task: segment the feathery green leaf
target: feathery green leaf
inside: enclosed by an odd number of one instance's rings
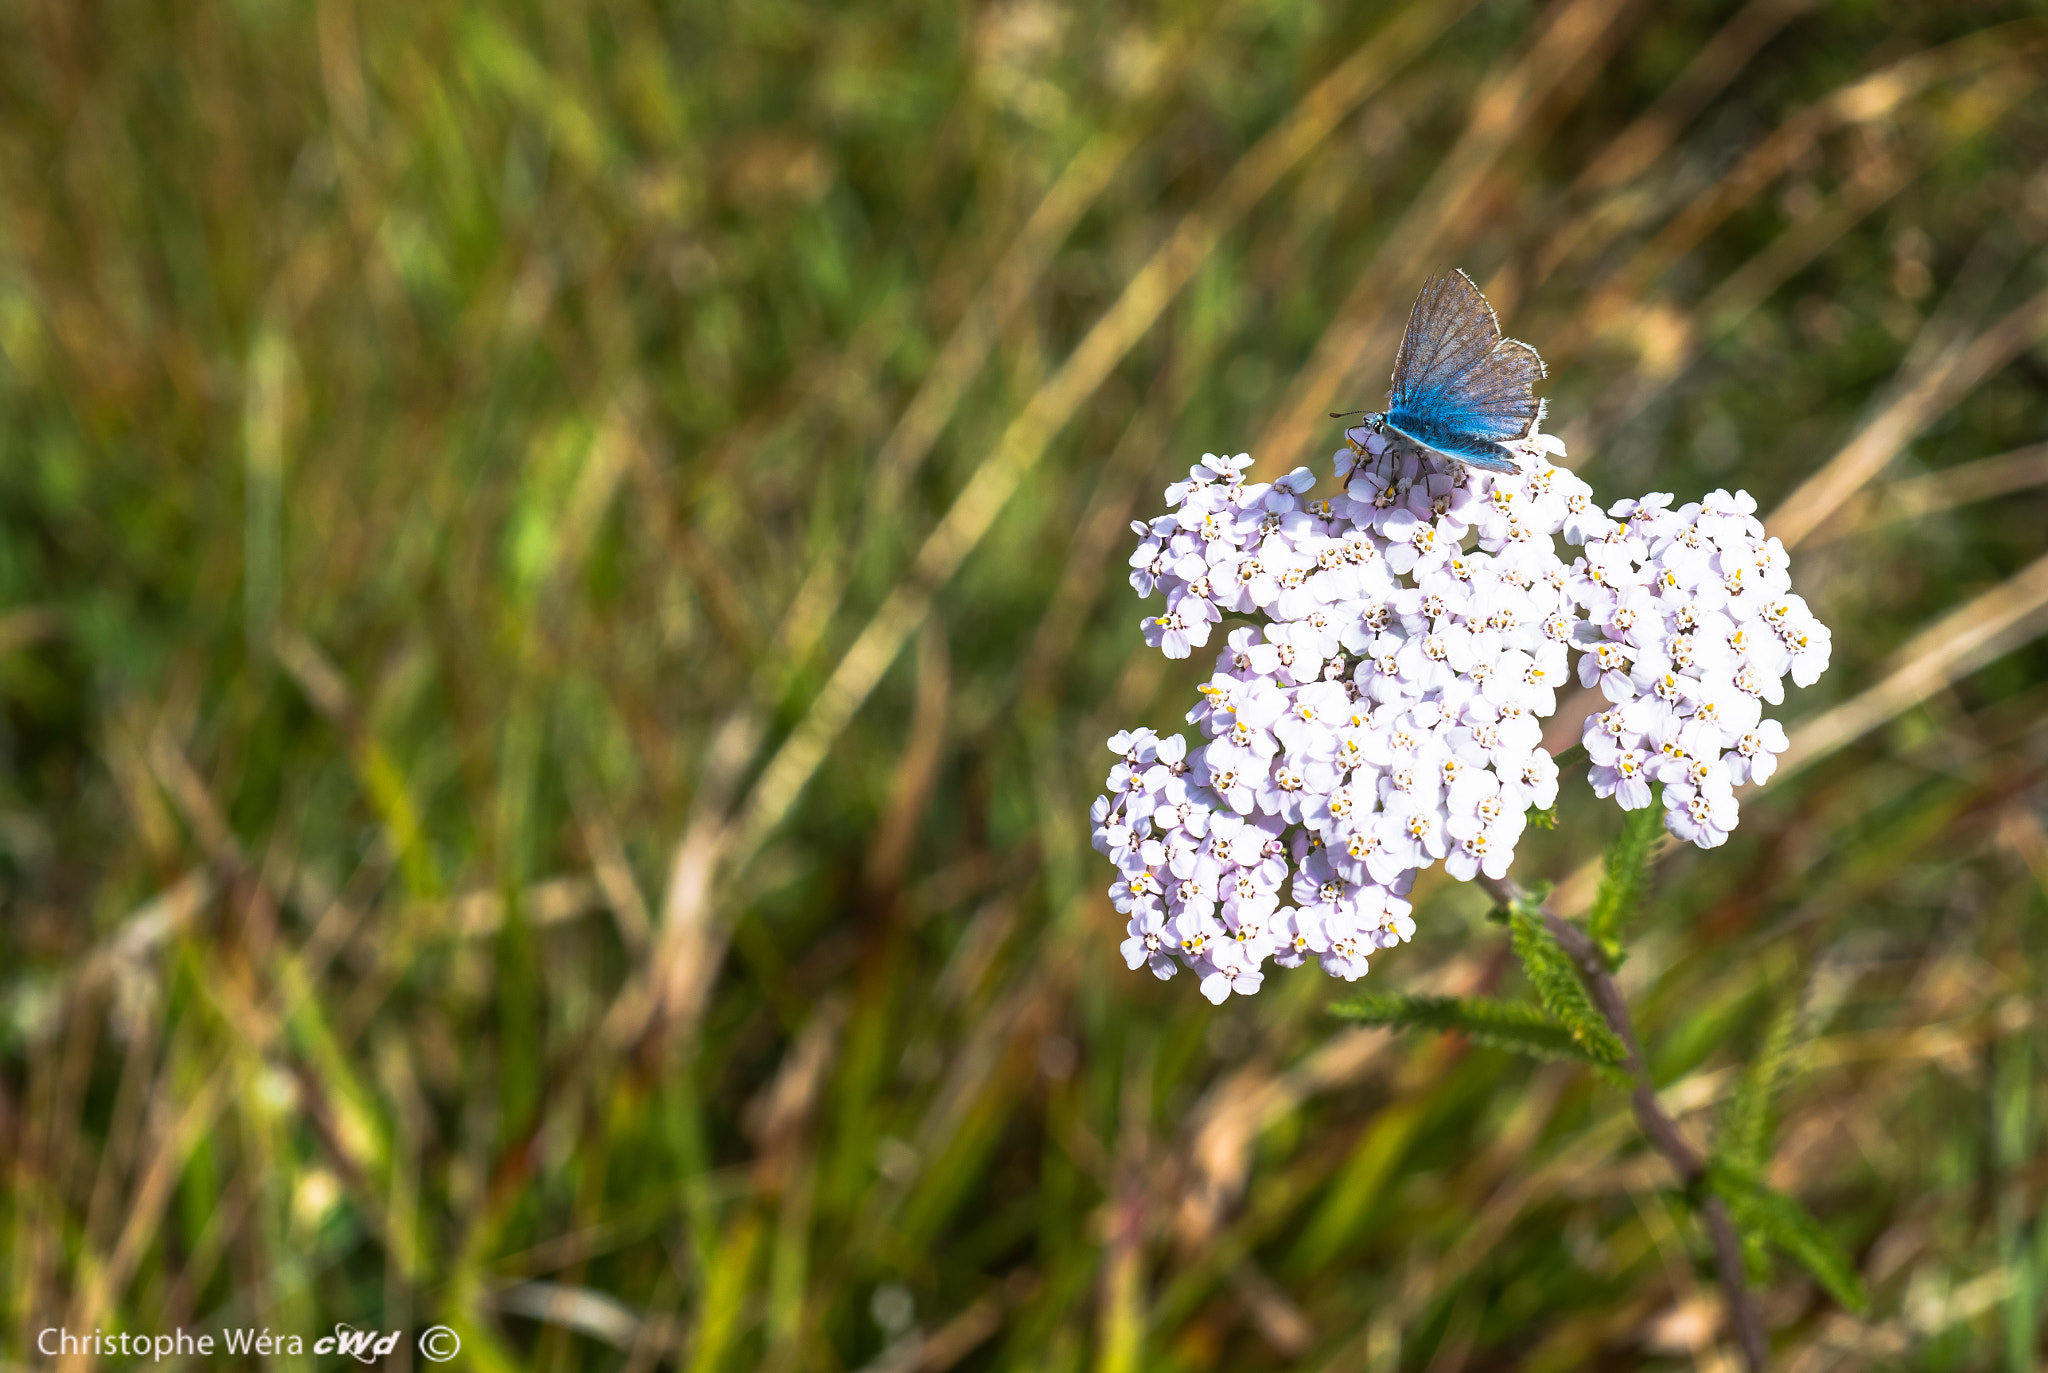
[[[1624,826],[1605,854],[1603,873],[1588,920],[1588,930],[1611,967],[1619,966],[1625,954],[1623,931],[1647,887],[1649,861],[1662,831],[1663,808],[1656,803],[1654,792],[1652,805],[1625,814]]]
[[[1566,1027],[1551,1018],[1539,1006],[1486,999],[1387,993],[1368,993],[1331,1007],[1332,1014],[1369,1024],[1443,1032],[1458,1031],[1477,1043],[1549,1059],[1564,1059],[1606,1068],[1609,1062],[1587,1051]]]
[[[1765,1185],[1756,1176],[1717,1160],[1709,1166],[1707,1184],[1728,1202],[1732,1220],[1747,1239],[1755,1235],[1770,1242],[1809,1271],[1840,1305],[1859,1315],[1868,1309],[1868,1293],[1851,1259],[1806,1208],[1796,1200]]]
[[[1606,1064],[1619,1064],[1627,1059],[1626,1048],[1593,1005],[1571,959],[1544,926],[1540,907],[1533,899],[1516,902],[1508,911],[1512,946],[1549,1017],[1566,1029],[1591,1058]]]
[[[1757,1051],[1744,1070],[1718,1124],[1713,1152],[1716,1162],[1743,1177],[1760,1177],[1768,1165],[1774,1128],[1773,1103],[1792,1068],[1792,1057],[1803,1039],[1804,1015],[1797,999],[1788,999],[1772,1020]],[[1742,1229],[1744,1255],[1752,1280],[1763,1283],[1770,1272],[1765,1234],[1753,1227]]]
[[[1720,1120],[1714,1152],[1731,1167],[1750,1175],[1760,1175],[1769,1160],[1774,1122],[1772,1116],[1773,1100],[1789,1072],[1792,1056],[1800,1041],[1801,1010],[1797,999],[1789,999],[1773,1019],[1754,1058],[1748,1063]]]

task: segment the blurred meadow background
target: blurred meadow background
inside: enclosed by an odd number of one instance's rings
[[[1415,1370],[1733,1367],[1705,1242],[1615,1090],[1582,1069],[1336,1021],[1337,983],[1303,970],[1221,1007],[1125,967],[1086,817],[1120,725],[1176,727],[1208,660],[1169,665],[1140,645],[1126,526],[1206,449],[1329,472],[1334,410],[1381,404],[1401,320],[1425,270],[1460,264],[1551,363],[1551,424],[1603,498],[1747,486],[1794,548],[1793,580],[1835,630],[1833,670],[1786,707],[1796,748],[1727,849],[1660,862],[1623,975],[1668,1104],[1698,1141],[1765,1040],[1781,1066],[1770,1180],[1814,1211],[1871,1290],[1859,1316],[1780,1259],[1757,1275],[1781,1368],[2037,1369],[2048,1277],[2048,900],[2048,97],[2048,10],[2024,3],[1570,0],[870,3],[390,5],[19,0],[0,16],[0,1363],[43,1368],[36,1332],[455,1327],[478,1370]],[[1512,992],[1519,976],[1480,893],[1436,875],[1420,888],[1417,942],[1374,960],[1376,989]],[[1557,830],[1531,838],[1516,871],[1578,913],[1619,815],[1590,796],[1573,747]]]

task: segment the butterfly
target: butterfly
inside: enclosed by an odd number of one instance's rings
[[[1502,336],[1497,317],[1481,291],[1461,269],[1427,280],[1412,307],[1394,369],[1387,411],[1366,416],[1366,425],[1394,433],[1445,458],[1485,471],[1514,473],[1522,470],[1512,444],[1533,434],[1544,413],[1544,403],[1533,396],[1533,383],[1547,375],[1545,366],[1534,347]]]

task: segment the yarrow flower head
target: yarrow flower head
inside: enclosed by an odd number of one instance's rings
[[[1540,740],[1573,674],[1605,699],[1583,726],[1595,792],[1631,809],[1649,805],[1660,782],[1668,830],[1705,848],[1722,843],[1739,819],[1733,786],[1768,779],[1787,736],[1761,709],[1783,701],[1782,678],[1809,685],[1828,662],[1829,633],[1790,587],[1784,548],[1765,536],[1750,496],[1722,491],[1676,509],[1661,492],[1599,510],[1585,481],[1552,463],[1563,443],[1532,430],[1518,474],[1471,470],[1359,427],[1334,456],[1338,490],[1319,497],[1306,467],[1270,483],[1246,481],[1250,455],[1207,456],[1166,491],[1167,514],[1135,524],[1130,581],[1141,597],[1164,600],[1139,626],[1147,644],[1176,659],[1223,640],[1183,736],[1127,729],[1108,741],[1116,760],[1092,812],[1094,844],[1118,869],[1109,897],[1126,922],[1125,961],[1165,979],[1190,970],[1212,1002],[1259,990],[1267,963],[1293,968],[1310,959],[1347,981],[1364,976],[1371,955],[1413,937],[1411,893],[1418,872],[1440,862],[1458,880],[1505,877],[1531,813],[1554,805],[1559,770]],[[1583,550],[1567,564],[1558,544]]]
[[[1735,785],[1767,781],[1788,741],[1780,723],[1763,717],[1763,708],[1783,702],[1783,677],[1811,686],[1828,664],[1830,632],[1790,588],[1787,554],[1777,539],[1767,537],[1748,493],[1717,492],[1673,510],[1668,493],[1618,503],[1609,510],[1619,534],[1607,545],[1623,550],[1611,563],[1615,590],[1588,594],[1586,619],[1576,626],[1581,683],[1598,686],[1612,706],[1588,718],[1583,729],[1595,790],[1631,810],[1650,803],[1649,780],[1661,781],[1668,830],[1704,848],[1720,845],[1738,821]]]

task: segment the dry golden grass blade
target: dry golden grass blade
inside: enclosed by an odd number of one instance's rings
[[[636,956],[644,955],[651,941],[653,925],[648,907],[616,827],[593,786],[581,778],[571,786],[571,801],[598,886],[613,914],[623,943]]]
[[[1722,281],[1700,301],[1694,312],[1707,336],[1724,336],[1757,309],[1779,286],[1817,259],[1857,224],[1907,187],[1923,169],[1911,153],[1894,153],[1849,181],[1839,194],[1816,213],[1794,224]],[[1994,122],[2010,101],[2002,101],[1965,130],[1949,129],[1943,132],[1955,141]],[[2013,90],[2012,99],[2018,99],[2022,91]]]
[[[1634,320],[1640,366],[1619,378],[1594,408],[1593,429],[1611,433],[1653,403],[1717,340],[1728,336],[1790,278],[1819,258],[1863,220],[1897,196],[1925,170],[1925,158],[1892,147],[1866,161],[1844,187],[1818,211],[1798,221],[1728,275],[1688,312],[1653,304],[1635,311]],[[1959,145],[1994,126],[2010,109],[2039,86],[2039,74],[2032,66],[1999,66],[1983,74],[1945,114],[1939,132],[1945,146]]]
[[[1637,179],[1673,146],[1679,133],[1746,67],[1760,49],[1790,21],[1813,7],[1817,0],[1751,0],[1697,52],[1687,66],[1640,117],[1613,140],[1573,182],[1569,195],[1609,192]],[[1535,255],[1530,283],[1543,282],[1597,231],[1613,222],[1612,210],[1605,202],[1571,218]],[[1501,309],[1511,309],[1511,299],[1496,302]]]
[[[1762,47],[1794,19],[1815,7],[1817,0],[1751,0],[1712,37],[1636,122],[1619,135],[1575,180],[1573,191],[1612,189],[1642,175],[1670,148],[1677,136],[1749,63]]]
[[[1937,85],[1996,66],[2033,61],[2047,38],[2039,21],[2023,20],[1966,36],[1944,46],[1912,54],[1850,84],[1788,118],[1709,188],[1698,195],[1577,309],[1545,350],[1556,362],[1575,356],[1602,334],[1627,327],[1648,287],[1722,224],[1812,151],[1826,134],[1846,126],[1875,124],[1890,119],[1903,104]]]
[[[664,916],[665,934],[652,999],[633,996],[619,1023],[622,1030],[649,1013],[676,1024],[694,1020],[723,939],[706,931],[710,887],[720,862],[744,863],[785,817],[829,750],[928,612],[938,589],[948,582],[1071,417],[1153,325],[1222,237],[1277,181],[1326,139],[1339,122],[1463,12],[1460,5],[1416,5],[1403,12],[1301,99],[1293,111],[1239,160],[1204,205],[1185,218],[1009,426],[918,552],[909,576],[889,593],[762,773],[728,830],[709,815],[690,824],[672,865]],[[722,729],[714,752],[748,756],[758,727],[741,724]]]
[[[136,908],[105,939],[101,940],[57,986],[67,996],[99,987],[125,967],[137,967],[156,954],[169,940],[188,929],[215,892],[210,873],[196,868]]]
[[[239,872],[246,865],[240,848],[205,783],[186,756],[167,725],[160,723],[150,734],[146,755],[152,773],[180,811],[202,852],[229,873]]]
[[[912,855],[913,846],[931,800],[945,754],[952,682],[949,646],[939,621],[927,621],[920,634],[916,657],[916,677],[909,733],[890,785],[889,798],[874,837],[864,878],[869,890],[886,903],[893,898]]]
[[[1121,129],[1101,132],[1068,163],[970,304],[917,391],[876,455],[872,480],[876,505],[885,510],[896,507],[902,492],[950,420],[966,390],[987,361],[997,339],[1009,327],[1084,212],[1097,199],[1139,143],[1137,130]]]
[[[635,509],[655,544],[663,549],[670,565],[682,571],[699,598],[724,645],[741,663],[755,660],[768,633],[753,606],[734,581],[728,568],[705,544],[688,522],[674,517],[675,500],[651,451],[643,442],[632,445],[629,472],[639,497]]]
[[[1618,28],[1628,7],[1622,0],[1558,0],[1546,12],[1538,34],[1518,62],[1483,79],[1467,128],[1368,264],[1251,450],[1267,471],[1286,471],[1307,451],[1333,405],[1347,405],[1360,398],[1346,394],[1372,349],[1392,352],[1390,329],[1424,271],[1461,249],[1478,227],[1476,210],[1489,178],[1538,110],[1555,95],[1572,71],[1618,39]]]
[[[146,1101],[163,1097],[166,1083],[153,1082],[163,1014],[161,989],[139,969],[133,969],[128,978],[141,988],[125,995],[116,987],[114,1013],[128,1040],[122,1058],[122,1068],[89,1201],[82,1241],[88,1252],[104,1251],[116,1216],[115,1210],[130,1173],[140,1135]]]
[[[1034,1289],[1027,1273],[1015,1280],[969,1305],[923,1340],[914,1361],[901,1373],[944,1373],[965,1358],[1000,1329],[1008,1308],[1028,1299]]]
[[[1312,1097],[1362,1080],[1399,1048],[1398,1037],[1379,1027],[1349,1027],[1333,1033],[1297,1064],[1280,1071],[1268,1063],[1255,1062],[1217,1081],[1190,1112],[1176,1159],[1179,1192],[1173,1222],[1177,1241],[1190,1252],[1210,1242],[1244,1191],[1250,1176],[1253,1146],[1268,1128],[1300,1109]],[[1480,990],[1488,964],[1479,954],[1462,954],[1410,983],[1421,993],[1466,996]]]
[[[850,1007],[845,997],[833,996],[821,1002],[799,1032],[768,1085],[748,1105],[743,1114],[743,1127],[757,1150],[752,1169],[755,1185],[764,1192],[777,1193],[790,1184],[831,1068],[840,1050]]]
[[[2048,828],[2028,805],[2020,804],[2008,808],[2000,824],[2000,840],[2022,860],[2043,895],[2048,897]]]
[[[224,1070],[209,1074],[205,1084],[187,1100],[154,1140],[147,1167],[128,1202],[124,1224],[114,1248],[103,1263],[93,1262],[89,1254],[80,1258],[81,1275],[70,1324],[83,1331],[97,1328],[111,1310],[111,1303],[124,1288],[152,1241],[173,1189],[192,1152],[212,1126],[225,1103],[230,1077]],[[88,1356],[60,1360],[59,1368],[83,1370],[92,1366]]]
[[[364,720],[353,691],[343,673],[309,637],[286,625],[272,634],[271,651],[316,709],[343,735],[363,791],[382,822],[386,841],[400,860],[414,894],[429,895],[441,887],[421,826],[420,807],[401,769]],[[618,476],[615,469],[606,481],[605,500]],[[586,511],[586,523],[596,518]],[[616,460],[605,465],[616,469]]]
[[[1919,519],[1964,504],[2048,485],[2048,443],[2032,445],[1942,470],[1892,482],[1877,490],[1865,492],[1842,506],[1834,517],[1821,523],[1806,542],[1813,546],[1865,533],[1896,523]]]
[[[1635,1128],[1626,1110],[1617,1110],[1578,1132],[1570,1146],[1532,1163],[1526,1151],[1499,1172],[1499,1181],[1473,1217],[1439,1256],[1417,1260],[1400,1286],[1398,1306],[1386,1313],[1397,1329],[1413,1327],[1447,1291],[1485,1262],[1519,1219],[1538,1203],[1572,1192],[1603,1171],[1632,1138]],[[1320,1366],[1320,1373],[1339,1373],[1358,1368],[1374,1327],[1370,1322]]]
[[[1784,282],[1823,253],[1862,220],[1904,190],[1921,168],[1903,158],[1893,157],[1876,176],[1854,182],[1821,211],[1791,227],[1720,282],[1696,308],[1684,312],[1666,305],[1645,305],[1633,314],[1638,365],[1618,378],[1578,427],[1593,434],[1614,432],[1662,396],[1715,341],[1730,334]]]
[[[639,1042],[661,1024],[692,1024],[700,1011],[724,948],[724,932],[714,926],[710,905],[711,886],[719,864],[730,842],[731,830],[707,803],[701,789],[682,837],[671,857],[656,942],[644,976],[627,981],[615,1000],[605,1022],[606,1041],[620,1048]],[[758,734],[757,718],[734,715],[714,743],[714,763],[719,752],[735,758],[743,747],[750,755],[753,745],[744,736]],[[729,771],[735,778],[743,762],[734,762]]]
[[[1798,771],[1903,713],[1977,668],[2048,629],[2048,556],[2042,557],[2006,581],[1957,608],[1914,637],[1893,656],[1894,668],[1876,685],[1794,730],[1778,771],[1783,775]]]
[[[1018,657],[1022,673],[1017,695],[1026,713],[1046,707],[1089,623],[1089,613],[1103,589],[1103,564],[1120,551],[1144,477],[1156,464],[1169,436],[1174,417],[1181,414],[1194,389],[1215,361],[1217,339],[1194,344],[1179,342],[1101,465],[1093,491],[1078,522],[1058,579],[1025,651]]]
[[[558,924],[608,906],[611,899],[603,881],[579,874],[569,874],[539,880],[520,890],[519,901],[520,916],[537,929]],[[502,889],[490,888],[470,891],[445,902],[421,907],[420,914],[459,938],[481,938],[495,934],[503,927],[508,902]]]
[[[214,894],[207,871],[196,870],[138,908],[51,987],[59,1013],[71,1027],[65,1054],[49,1058],[31,1081],[29,1120],[42,1128],[27,1132],[13,1162],[14,1183],[21,1185],[41,1170],[41,1183],[27,1187],[28,1202],[14,1215],[17,1310],[29,1310],[55,1295],[62,1247],[39,1198],[56,1207],[65,1192],[67,1175],[90,1160],[79,1139],[81,1100],[97,1029],[111,995],[115,1008],[135,998],[122,995],[122,982],[142,983],[144,1023],[132,1024],[115,1117],[97,1161],[97,1172],[86,1210],[78,1270],[81,1280],[110,1272],[114,1260],[133,1265],[133,1245],[124,1257],[117,1244],[111,1259],[105,1244],[135,1158],[151,1121],[160,1125],[166,1102],[166,1082],[160,1077],[146,1101],[141,1090],[155,1043],[161,1013],[148,964],[166,943],[190,927]]]
[[[0,656],[55,637],[63,631],[63,621],[55,611],[44,607],[30,606],[14,608],[0,613]]]
[[[1666,1313],[1662,1340],[1652,1340],[1652,1348],[1667,1354],[1689,1353],[1700,1373],[1714,1373],[1718,1369],[1735,1367],[1736,1361],[1715,1349],[1714,1336],[1725,1323],[1725,1302],[1702,1292],[1696,1280],[1688,1247],[1671,1211],[1667,1192],[1651,1190],[1646,1181],[1636,1181],[1626,1187],[1627,1195],[1652,1242],[1664,1270],[1674,1308]]]
[[[29,1312],[51,1309],[59,1298],[59,1271],[63,1256],[65,1162],[69,1157],[72,1099],[62,1055],[45,1052],[32,1063],[19,1129],[19,1143],[11,1143],[7,1177],[20,1199],[9,1219],[11,1233],[7,1273],[11,1311],[26,1319]],[[66,1017],[69,1041],[76,1038],[87,1018],[73,1011]]]
[[[1789,548],[1798,545],[1932,423],[2015,356],[2048,333],[2048,289],[2028,299],[1982,333],[1964,349],[1933,362],[1921,374],[1904,381],[1895,397],[1819,470],[1800,485],[1767,520],[1767,528]]]
[[[630,1351],[638,1347],[645,1335],[643,1317],[610,1295],[590,1288],[543,1281],[531,1281],[516,1284],[484,1295],[484,1304],[508,1313],[524,1316],[540,1323],[575,1330],[618,1349]]]

